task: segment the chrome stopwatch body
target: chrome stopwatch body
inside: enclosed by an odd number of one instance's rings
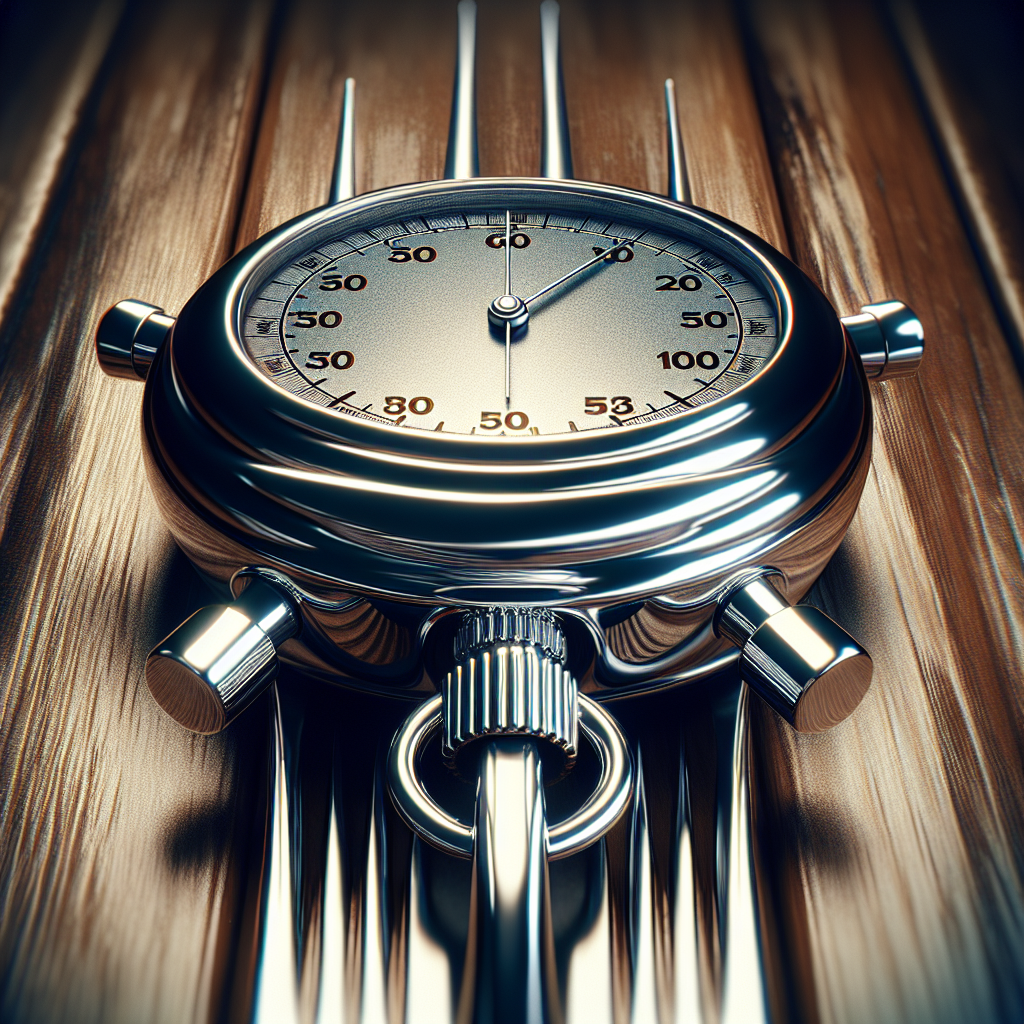
[[[735,224],[667,199],[610,186],[542,179],[475,179],[414,185],[373,193],[299,218],[261,239],[229,262],[189,301],[147,377],[143,417],[151,479],[174,537],[199,568],[225,584],[252,565],[290,581],[303,628],[281,648],[284,657],[338,680],[406,687],[419,681],[419,645],[429,625],[448,609],[509,605],[554,608],[590,638],[595,656],[585,687],[595,690],[658,686],[706,674],[736,655],[730,644],[715,637],[711,621],[724,592],[752,573],[771,571],[782,594],[795,601],[808,589],[842,538],[855,509],[869,461],[871,414],[865,374],[837,316],[819,290],[786,258]],[[252,296],[274,272],[316,245],[388,222],[449,215],[465,208],[526,208],[628,223],[694,240],[748,274],[773,304],[779,335],[773,355],[744,383],[712,401],[621,427],[542,436],[488,438],[408,428],[327,408],[288,391],[259,369],[245,347],[242,322]]]

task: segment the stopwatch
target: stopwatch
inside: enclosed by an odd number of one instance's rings
[[[868,380],[914,372],[924,350],[920,323],[902,302],[880,301],[843,320],[804,273],[769,244],[728,220],[673,198],[570,178],[567,149],[539,178],[483,178],[467,173],[345,198],[274,229],[229,260],[174,317],[135,299],[117,304],[98,326],[98,354],[108,373],[145,379],[142,415],[147,470],[163,519],[195,567],[226,590],[226,603],[200,610],[153,651],[146,678],[157,701],[183,725],[206,734],[223,728],[272,681],[280,658],[327,682],[403,695],[421,700],[392,747],[392,791],[405,818],[437,847],[469,855],[475,829],[439,808],[418,777],[417,760],[433,728],[450,758],[483,738],[516,735],[554,746],[570,766],[582,740],[595,748],[603,769],[595,794],[572,819],[549,828],[547,852],[561,857],[602,835],[628,799],[628,751],[602,700],[711,677],[735,661],[745,682],[803,732],[830,728],[852,712],[871,682],[870,658],[860,645],[815,607],[797,605],[835,551],[854,514],[870,463],[871,401]],[[457,155],[467,110],[458,80],[451,138]],[[565,126],[559,88],[545,88],[549,126]]]
[[[480,178],[391,188],[305,215],[266,236],[228,262],[182,310],[171,331],[163,313],[138,303],[116,306],[100,328],[100,340],[130,324],[136,369],[150,351],[143,412],[147,465],[162,512],[180,546],[206,575],[240,589],[253,580],[279,591],[294,635],[261,648],[272,665],[274,649],[311,673],[360,686],[424,689],[429,637],[455,612],[503,607],[549,610],[572,636],[584,692],[616,693],[698,679],[741,654],[729,636],[736,594],[756,583],[784,621],[803,622],[787,605],[805,592],[839,543],[856,508],[870,453],[870,398],[862,361],[829,303],[799,269],[767,244],[719,217],[649,194],[584,182]],[[172,652],[149,665],[163,703],[195,705],[200,675]],[[268,680],[265,670],[226,702],[212,690],[204,732],[219,727]],[[863,693],[863,668],[849,696],[832,693],[802,724],[812,729],[837,721]],[[765,696],[794,720],[806,687],[791,700],[757,678]],[[880,335],[887,309],[860,315]]]

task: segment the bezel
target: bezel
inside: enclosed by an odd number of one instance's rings
[[[479,179],[431,182],[383,190],[299,217],[257,241],[228,264],[234,268],[223,311],[231,347],[230,357],[211,366],[214,372],[237,372],[238,364],[293,403],[318,408],[323,415],[307,417],[311,426],[349,438],[354,442],[403,453],[420,454],[434,449],[444,458],[452,458],[452,448],[468,445],[467,458],[479,458],[478,446],[494,443],[510,449],[507,455],[485,457],[503,460],[534,459],[517,451],[520,446],[547,445],[547,458],[562,458],[562,446],[571,446],[571,458],[623,450],[623,440],[597,436],[601,431],[519,437],[441,433],[407,443],[412,431],[369,420],[357,419],[342,411],[314,406],[286,390],[259,371],[246,352],[241,337],[241,322],[249,302],[274,272],[315,247],[339,236],[412,216],[433,216],[448,211],[453,198],[473,197],[477,206],[503,208],[516,205],[557,208],[571,214],[602,213],[612,220],[651,219],[652,225],[674,233],[679,232],[706,239],[711,247],[728,249],[731,257],[752,272],[777,311],[779,342],[775,353],[752,379],[724,397],[730,398],[749,387],[783,356],[792,328],[792,298],[784,276],[778,272],[764,242],[718,217],[661,197],[619,187],[580,182],[558,182],[547,179]],[[607,433],[644,431],[642,446],[673,433],[682,419],[692,424],[703,407],[695,407],[656,423],[630,424]],[[798,393],[778,403],[784,437],[815,411],[814,401],[808,406],[806,389],[796,389]],[[835,378],[842,360],[832,353],[831,366],[816,368]],[[349,432],[339,421],[367,427]],[[707,404],[718,408],[722,399]],[[210,360],[211,351],[199,358]],[[202,405],[206,395],[196,395]]]
[[[219,542],[258,563],[348,592],[437,605],[510,603],[599,608],[668,594],[673,602],[695,608],[735,573],[760,563],[797,534],[807,534],[815,576],[842,536],[836,523],[815,527],[819,514],[856,480],[869,444],[869,399],[862,369],[848,354],[843,328],[824,296],[792,263],[761,240],[717,216],[644,193],[607,185],[542,179],[474,179],[426,183],[384,190],[305,215],[270,233],[228,262],[187,304],[148,379],[144,415],[153,467],[209,534],[197,539],[179,527],[175,536],[190,555]],[[305,401],[279,387],[250,361],[239,336],[247,300],[268,275],[326,235],[337,236],[377,223],[434,214],[467,197],[478,205],[565,209],[645,224],[709,241],[709,247],[754,273],[776,308],[780,341],[774,355],[751,379],[720,399],[661,421],[571,434],[497,438],[402,429],[359,419]]]

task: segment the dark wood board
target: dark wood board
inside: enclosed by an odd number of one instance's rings
[[[138,389],[119,388],[99,371],[89,342],[99,315],[125,293],[157,296],[174,311],[231,250],[262,79],[270,9],[229,3],[176,3],[132,8],[110,43],[110,61],[89,102],[85,137],[54,208],[29,294],[4,326],[3,347],[2,626],[3,701],[0,735],[3,903],[0,946],[5,981],[1,1014],[5,1020],[178,1021],[206,1017],[222,982],[217,956],[226,880],[227,849],[211,859],[190,845],[189,823],[230,804],[234,782],[233,740],[196,740],[155,715],[141,680],[147,648],[204,594],[157,519],[140,462]]]
[[[921,316],[931,347],[919,377],[877,386],[874,466],[850,535],[817,587],[817,597],[835,617],[865,639],[875,658],[876,682],[856,716],[823,737],[796,738],[765,718],[765,773],[776,809],[786,799],[797,818],[828,821],[835,844],[828,856],[790,859],[780,883],[804,933],[813,983],[805,989],[805,1014],[827,1020],[884,1019],[891,1014],[903,1020],[1007,1019],[1019,1000],[1022,792],[1020,525],[1022,393],[1018,376],[908,82],[884,26],[855,4],[818,5],[765,2],[752,10],[751,25],[769,136],[794,253],[843,313],[890,294],[904,297]]]

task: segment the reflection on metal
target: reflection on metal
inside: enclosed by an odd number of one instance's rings
[[[747,691],[741,688],[735,710],[732,743],[732,770],[728,778],[729,796],[728,810],[720,803],[720,814],[729,813],[728,850],[723,880],[724,912],[720,912],[722,927],[722,963],[721,1024],[760,1024],[767,1021],[766,991],[763,960],[761,954],[750,823],[749,774],[748,770]],[[728,714],[723,721],[723,729],[728,730]]]
[[[444,173],[445,179],[467,179],[479,176],[479,163],[477,133],[475,64],[477,8],[474,0],[461,0],[457,8],[458,23],[456,64],[451,117]]]
[[[341,118],[339,128],[334,169],[329,200],[329,204],[335,204],[354,197],[356,193],[355,172],[355,79],[346,78]]]
[[[97,360],[104,372],[111,376],[132,380],[145,379],[158,351],[167,338],[175,321],[159,307],[137,300],[121,300],[105,313],[98,326],[95,339]]]
[[[478,1024],[539,1024],[552,1019],[548,1006],[557,995],[550,913],[544,798],[539,755],[534,741],[518,739],[502,739],[489,742],[482,758],[476,806],[473,883],[469,929],[458,1020]]]
[[[434,1024],[455,1020],[451,982],[451,964],[445,949],[436,939],[428,927],[427,894],[429,879],[424,876],[422,841],[417,836],[413,841],[413,856],[410,877],[406,947],[405,1024]]]
[[[263,895],[258,928],[258,947],[252,1017],[254,1024],[300,1024],[294,924],[292,853],[289,831],[289,789],[285,758],[285,743],[279,698],[274,688],[272,707],[272,734],[271,801],[268,817],[268,828],[263,861]]]
[[[658,980],[656,938],[660,915],[656,915],[652,875],[653,865],[647,816],[642,757],[638,755],[633,810],[633,825],[631,838],[630,857],[632,948],[631,1023],[636,1024],[668,1019],[669,1007],[665,1006]]]
[[[600,870],[595,882],[596,893],[588,893],[590,897],[598,902],[598,909],[590,927],[567,953],[567,967],[564,999],[566,1024],[614,1024],[614,998],[612,976],[614,970],[605,840],[600,845]]]
[[[672,910],[672,997],[674,1014],[670,1019],[681,1022],[697,1022],[702,1021],[696,888],[689,786],[684,744],[680,752],[678,791],[678,806],[671,867],[675,874],[675,898]]]
[[[320,961],[317,965],[318,973],[316,1024],[343,1024],[344,1018],[345,973],[343,967],[345,960],[345,917],[343,913],[343,871],[341,859],[340,828],[337,797],[332,793],[328,831],[327,857],[324,877],[321,922]]]
[[[286,693],[282,713],[275,708],[273,803],[270,808],[259,923],[254,1021],[312,1024],[464,1024],[469,1021],[529,1020],[538,1004],[547,1007],[540,1019],[580,1024],[762,1024],[767,1020],[748,788],[747,690],[735,679],[725,678],[716,695],[670,704],[671,713],[633,716],[629,741],[638,752],[634,810],[600,845],[550,868],[564,872],[557,885],[544,889],[543,804],[536,755],[528,738],[500,738],[485,759],[475,830],[482,837],[474,864],[428,848],[400,827],[388,830],[379,770],[366,762],[354,779],[351,766],[386,740],[393,726],[383,721],[341,773],[328,756],[305,757],[316,742],[334,746],[336,759],[345,754],[348,694],[327,705],[297,703]],[[469,787],[446,768],[431,783],[445,791]],[[320,733],[309,733],[309,721],[329,708],[332,722]],[[545,948],[549,930],[559,971],[552,971]]]
[[[573,171],[567,113],[561,63],[559,33],[560,9],[556,0],[545,0],[540,6],[541,21],[542,77],[542,129],[541,176],[545,178],[572,179]]]
[[[199,610],[154,648],[146,662],[146,681],[155,700],[175,721],[193,731],[207,735],[221,731],[265,689],[275,677],[278,669],[277,647],[298,631],[300,619],[290,599],[279,589],[257,578],[229,605],[212,605]]]
[[[871,683],[872,667],[870,656],[849,634],[817,608],[810,605],[790,606],[764,576],[759,575],[729,593],[723,600],[715,629],[741,648],[740,671],[743,678],[766,702],[800,732],[821,732],[839,724],[857,707]]]
[[[251,1000],[253,1024],[386,1024],[390,1014],[389,962],[396,940],[395,923],[388,904],[385,814],[382,785],[370,775],[369,793],[348,794],[329,752],[342,740],[331,727],[311,733],[305,716],[317,713],[317,706],[286,693],[283,699],[273,690],[272,776],[255,936],[242,938],[245,947],[251,942],[255,957]],[[368,810],[368,819],[346,833],[344,802],[355,796],[357,806]],[[362,849],[359,859],[346,864],[344,850]]]
[[[679,122],[675,86],[673,79],[666,79],[664,88],[665,92],[668,151],[668,196],[678,202],[688,204],[692,201],[686,163]]]
[[[840,318],[861,358],[867,378],[878,381],[917,374],[923,358],[924,344],[923,328],[915,313],[903,302],[895,300],[863,305],[860,313]]]
[[[383,824],[380,784],[375,777],[371,801],[371,813],[365,872],[362,880],[359,903],[361,914],[350,940],[349,957],[361,967],[358,985],[358,1015],[354,1018],[361,1024],[376,1024],[387,1020],[387,995],[386,984],[387,972],[388,936],[385,920],[387,891],[383,869],[386,839]]]
[[[640,756],[628,880],[632,897],[629,946],[632,961],[631,1020],[636,1024],[657,1021],[691,1024],[763,1024],[766,1020],[764,969],[759,942],[758,913],[753,872],[747,789],[747,736],[745,688],[727,685],[712,709],[717,799],[702,806],[713,811],[713,819],[696,822],[698,830],[715,835],[716,857],[711,875],[696,869],[693,846],[695,806],[687,793],[695,774],[709,780],[708,765],[680,740],[676,818],[665,873],[656,884],[648,805],[653,791],[662,805],[673,797],[664,780],[644,769]],[[714,910],[711,918],[697,908],[700,902]]]

